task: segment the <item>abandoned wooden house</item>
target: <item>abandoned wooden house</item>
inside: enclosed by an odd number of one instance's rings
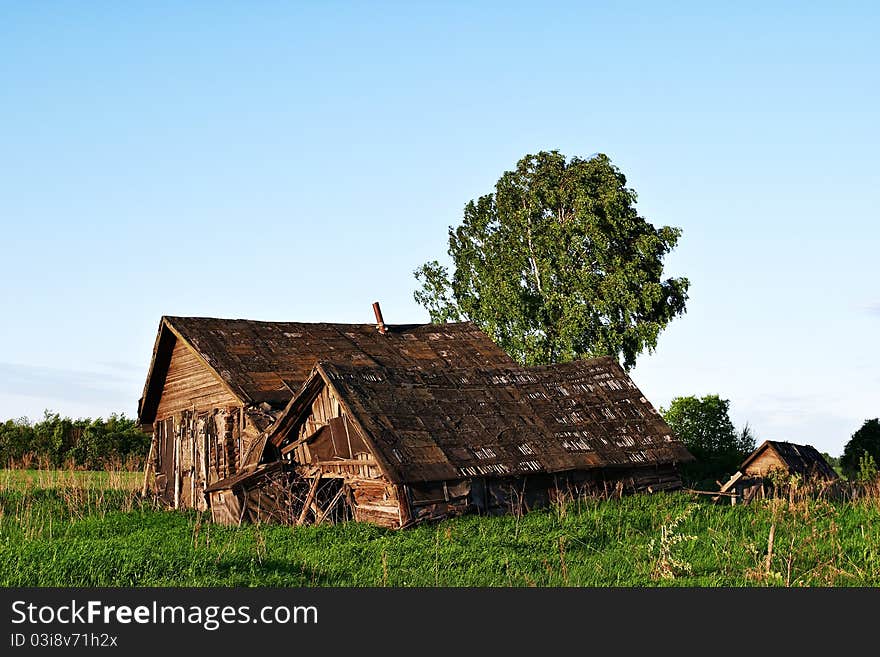
[[[756,498],[764,498],[774,485],[774,481],[794,475],[805,481],[819,481],[830,482],[838,479],[838,475],[817,450],[809,445],[799,445],[787,442],[768,440],[761,444],[743,463],[740,467],[721,488],[719,492],[730,498],[732,503],[747,503]]]
[[[138,406],[139,425],[154,436],[145,479],[173,506],[208,508],[203,488],[221,479],[240,473],[245,467],[258,464],[263,454],[251,447],[305,382],[319,358],[356,366],[408,366],[418,368],[513,365],[513,360],[472,324],[414,325],[295,323],[184,317],[161,317],[144,391]]]
[[[311,324],[172,317],[162,318],[139,412],[140,423],[153,431],[152,453],[145,479],[172,506],[210,507],[215,521],[276,520],[299,523],[352,518],[394,527],[470,511],[489,512],[542,505],[559,496],[599,490],[654,491],[681,487],[676,464],[693,459],[615,360],[608,357],[544,367],[521,367],[472,324],[385,326],[377,309],[377,325]]]

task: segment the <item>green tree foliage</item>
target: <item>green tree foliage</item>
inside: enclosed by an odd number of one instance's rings
[[[151,438],[136,427],[136,421],[123,415],[111,414],[108,419],[71,419],[52,412],[46,411],[42,420],[33,424],[26,418],[10,420],[0,425],[0,467],[28,464],[53,467],[72,466],[90,469],[101,469],[107,467],[139,467],[148,452]]]
[[[836,457],[832,456],[827,452],[821,452],[821,454],[828,464],[833,468],[838,471],[840,471],[840,457]]]
[[[845,445],[843,454],[841,458],[841,467],[844,473],[848,478],[853,479],[859,475],[860,460],[865,453],[874,458],[875,463],[880,462],[880,418],[865,420],[863,425],[852,436],[849,442]]]
[[[729,416],[729,400],[722,399],[717,395],[708,395],[701,398],[690,396],[673,399],[668,410],[660,409],[665,420],[697,460],[693,463],[685,464],[682,469],[683,476],[690,485],[714,487],[716,481],[727,479],[755,448],[755,438],[748,424],[737,432]]]
[[[642,351],[655,349],[659,334],[673,318],[684,313],[689,281],[685,278],[663,278],[663,258],[676,246],[681,230],[669,226],[657,228],[636,212],[636,192],[626,186],[626,176],[602,153],[587,159],[567,158],[556,150],[523,157],[514,171],[504,172],[492,192],[466,204],[462,225],[449,228],[449,254],[455,267],[452,273],[435,260],[414,271],[422,286],[413,297],[429,311],[432,322],[471,320],[522,364],[546,364],[599,355],[613,355],[630,369]]]
[[[835,471],[839,476],[844,476],[844,474],[841,465],[841,457],[835,457],[826,452],[821,452],[821,454],[826,461]]]
[[[857,481],[864,483],[870,483],[876,480],[878,475],[878,469],[877,464],[873,456],[865,451],[859,461],[859,471],[857,477]]]

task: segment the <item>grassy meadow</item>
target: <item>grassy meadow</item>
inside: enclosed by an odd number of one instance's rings
[[[141,488],[143,481],[143,472],[114,471],[62,470],[30,469],[0,469],[0,491],[5,492],[11,490],[55,489],[64,488],[71,489],[76,488],[135,491]]]
[[[140,498],[138,473],[112,473],[0,471],[0,586],[664,586],[880,586],[880,495],[872,494],[845,503],[803,498],[763,500],[746,507],[719,505],[683,493],[632,496],[621,499],[577,501],[516,516],[464,517],[396,532],[358,523],[301,527],[262,525],[227,527],[210,524],[208,513],[164,511],[153,500]]]

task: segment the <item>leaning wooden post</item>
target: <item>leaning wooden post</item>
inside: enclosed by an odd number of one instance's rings
[[[340,486],[339,490],[338,490],[325,509],[321,511],[319,515],[316,519],[315,524],[320,524],[329,514],[333,509],[342,496],[344,491],[344,486]]]
[[[314,478],[306,499],[304,503],[302,511],[297,521],[297,525],[302,525],[315,498],[322,473],[319,471]]]
[[[179,426],[175,428],[174,449],[174,507],[175,509],[179,508],[180,498],[180,488],[181,484],[180,471],[181,441],[181,430]]]
[[[156,439],[156,435],[154,430],[147,460],[144,469],[144,476],[141,494],[142,496],[146,496],[148,489],[149,474],[152,467],[152,464]]]

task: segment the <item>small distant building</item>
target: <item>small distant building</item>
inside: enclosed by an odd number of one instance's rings
[[[763,497],[772,484],[770,480],[777,475],[796,475],[805,480],[832,481],[838,479],[838,475],[819,452],[813,446],[795,444],[787,442],[768,440],[761,444],[743,463],[738,470],[721,488],[719,492],[730,495],[735,504],[738,499],[746,503],[757,497]]]

